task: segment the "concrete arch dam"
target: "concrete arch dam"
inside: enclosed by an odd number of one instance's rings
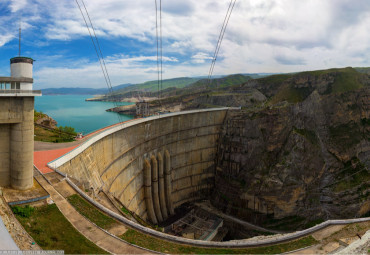
[[[69,153],[49,163],[49,166],[78,180],[87,188],[109,192],[131,211],[135,213],[144,219],[156,223],[166,219],[169,215],[173,214],[173,209],[184,203],[193,201],[209,195],[209,192],[214,185],[215,165],[218,138],[227,113],[228,108],[219,108],[217,109],[199,110],[175,113],[135,120],[115,126],[96,135]]]

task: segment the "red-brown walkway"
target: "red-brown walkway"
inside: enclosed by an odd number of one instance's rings
[[[48,163],[64,155],[75,148],[79,146],[81,144],[78,144],[73,146],[65,148],[50,150],[38,151],[34,151],[34,165],[44,174],[49,173],[54,171],[46,165]],[[103,128],[93,132],[87,135],[82,138],[83,140],[99,133],[111,127],[119,125],[123,123],[126,123],[133,120],[129,120],[124,122],[114,124]]]
[[[78,145],[70,147],[61,149],[42,151],[35,151],[34,154],[34,165],[44,174],[48,173],[53,172],[53,170],[47,166],[47,163],[60,157],[77,147]]]

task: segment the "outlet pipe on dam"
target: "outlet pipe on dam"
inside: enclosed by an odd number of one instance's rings
[[[163,221],[162,213],[161,212],[159,199],[158,184],[158,163],[155,156],[153,154],[151,157],[152,178],[152,188],[153,196],[152,194],[153,200],[154,210],[158,221],[161,222]]]
[[[172,192],[171,173],[171,165],[170,154],[168,150],[166,150],[164,154],[164,162],[165,180],[165,184],[166,202],[168,211],[170,215],[174,215],[174,209],[173,204],[171,190]]]
[[[159,152],[157,156],[158,166],[159,185],[159,193],[160,207],[164,221],[165,220],[169,217],[168,216],[166,203],[165,196],[165,192],[164,173],[164,165],[163,158],[160,152]]]
[[[154,210],[153,206],[152,191],[152,183],[151,170],[151,166],[150,162],[146,159],[144,161],[144,186],[145,200],[147,211],[150,221],[154,224],[158,224],[158,223]]]

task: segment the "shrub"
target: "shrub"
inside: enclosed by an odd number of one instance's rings
[[[16,206],[12,207],[12,209],[13,213],[20,216],[25,218],[29,218],[34,211],[34,208],[29,206],[30,205],[27,205],[23,207],[21,206]]]

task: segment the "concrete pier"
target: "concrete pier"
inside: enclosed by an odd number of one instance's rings
[[[34,133],[34,97],[2,97],[0,94],[0,103],[1,107],[0,112],[0,186],[5,187],[11,187],[22,190],[28,189],[33,186],[33,155]]]
[[[9,161],[10,155],[10,146],[9,148],[10,140],[10,125],[8,124],[3,124],[1,125],[0,126],[0,163],[1,161],[0,168],[0,186],[2,187],[9,186],[10,184],[10,159]]]
[[[13,124],[10,129],[10,148],[11,152],[10,155],[11,181],[11,185],[13,188],[22,190],[31,188],[33,185],[33,167],[34,133],[34,98],[24,98],[22,101],[24,102],[23,106],[23,120],[21,123]]]

